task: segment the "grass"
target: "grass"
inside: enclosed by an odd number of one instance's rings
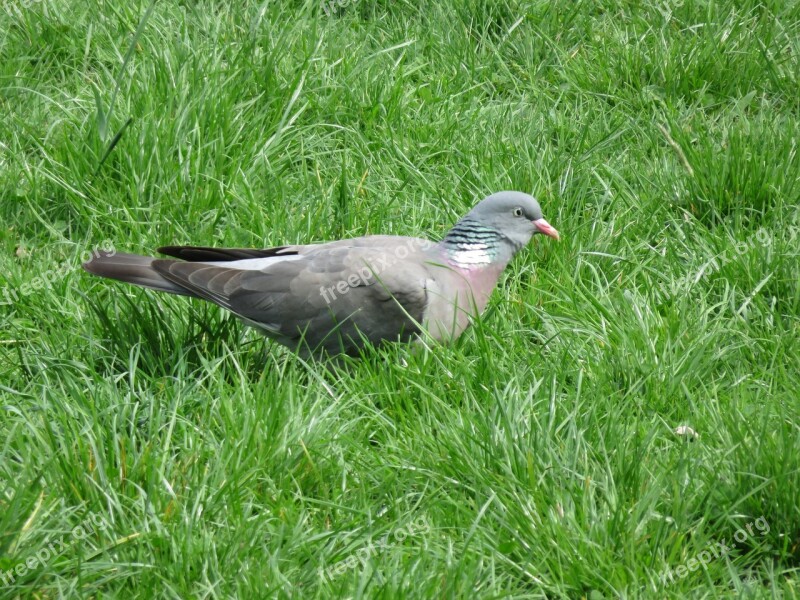
[[[800,156],[800,2],[684,0],[679,2],[456,0],[429,3],[358,0],[325,6],[300,2],[238,3],[225,1],[133,2],[33,0],[3,3],[0,13],[0,588],[0,598],[515,597],[582,598],[799,597],[800,535],[800,284]],[[438,237],[480,197],[502,188],[534,192],[563,241],[538,240],[509,267],[484,317],[451,347],[371,349],[361,360],[328,367],[304,363],[210,305],[91,278],[78,268],[81,257],[102,246],[143,254],[170,243],[259,247],[377,233]],[[684,424],[700,437],[674,434]]]

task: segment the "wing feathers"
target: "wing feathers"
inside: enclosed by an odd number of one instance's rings
[[[245,272],[231,268],[211,266],[200,263],[184,262],[168,259],[157,259],[152,261],[152,267],[164,278],[190,291],[197,296],[211,301],[231,310],[229,299],[230,293],[225,287],[233,279]],[[236,289],[233,285],[230,289]]]

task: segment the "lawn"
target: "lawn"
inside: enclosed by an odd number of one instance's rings
[[[800,2],[772,0],[547,1],[543,0],[334,0],[327,2],[0,0],[0,598],[617,598],[800,597]],[[538,237],[506,270],[485,314],[454,345],[368,349],[362,358],[328,365],[304,361],[212,305],[94,278],[79,263],[100,248],[149,254],[163,244],[264,247],[381,233],[439,238],[481,197],[505,188],[534,193],[562,241]]]

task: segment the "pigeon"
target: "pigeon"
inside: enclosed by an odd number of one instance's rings
[[[425,335],[444,343],[455,340],[484,309],[506,265],[538,232],[558,240],[560,233],[543,218],[539,203],[529,194],[506,190],[486,197],[451,228],[440,242],[408,237],[376,235],[308,245],[291,245],[262,249],[235,249],[183,246],[168,246],[157,249],[166,259],[114,252],[99,252],[81,266],[89,273],[162,292],[200,298],[223,307],[270,338],[296,351],[301,357],[335,355],[358,356],[366,346],[417,339]]]

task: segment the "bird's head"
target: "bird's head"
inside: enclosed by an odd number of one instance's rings
[[[558,240],[560,233],[543,218],[540,205],[534,197],[526,193],[514,191],[502,191],[489,196],[476,205],[466,217],[495,230],[510,240],[517,247],[525,246],[535,234],[540,233]]]

